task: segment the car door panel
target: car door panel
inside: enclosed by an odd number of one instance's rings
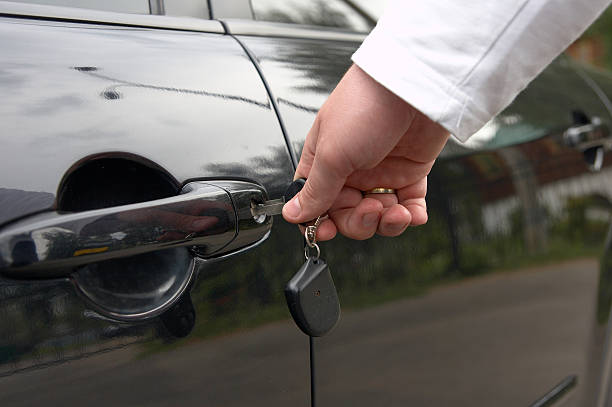
[[[522,93],[515,102],[463,145],[451,139],[434,167],[428,181],[429,222],[424,226],[408,230],[401,238],[375,238],[360,243],[339,237],[320,246],[335,278],[344,314],[336,330],[318,341],[317,389],[324,404],[377,405],[527,405],[539,400],[553,388],[575,404],[590,390],[594,379],[588,357],[602,358],[593,343],[600,260],[610,219],[606,205],[612,192],[608,148],[600,171],[591,172],[583,149],[567,141],[566,130],[584,121],[600,120],[608,127],[611,119],[603,101],[564,58],[555,62]],[[317,111],[348,66],[358,43],[329,31],[315,36],[287,25],[283,34],[275,24],[266,37],[264,22],[257,30],[227,21],[228,28],[255,55],[275,97],[291,142],[298,153]]]
[[[4,96],[0,114],[3,119],[3,145],[0,154],[2,224],[6,226],[39,212],[54,210],[73,212],[166,198],[178,194],[182,186],[193,180],[247,180],[264,186],[270,198],[280,198],[292,178],[293,166],[279,123],[257,70],[238,43],[230,36],[212,33],[101,24],[1,17],[0,38],[3,55],[0,65],[0,83]],[[85,405],[278,405],[302,403],[307,399],[308,364],[307,339],[295,329],[284,303],[283,288],[303,259],[301,236],[294,227],[276,221],[266,242],[234,256],[196,262],[195,277],[184,295],[159,317],[123,322],[101,314],[75,287],[75,277],[28,281],[0,278],[0,405]],[[193,259],[193,253],[184,248],[162,250],[129,258],[123,262],[98,262],[95,270],[82,271],[106,283],[101,291],[111,295],[115,289],[134,295],[133,288],[154,284],[161,270]]]
[[[607,139],[602,167],[592,173],[586,144],[570,142],[567,129],[592,123],[610,124],[604,98],[565,61],[558,61],[533,83],[516,102],[464,145],[451,141],[429,176],[429,223],[398,238],[354,242],[340,237],[321,246],[337,285],[344,312],[339,325],[329,336],[316,340],[318,391],[322,404],[381,405],[525,405],[540,399],[555,386],[573,403],[592,404],[600,382],[609,297],[604,241],[609,225],[609,156]],[[224,23],[255,58],[253,62],[232,36],[203,32],[201,23],[174,19],[163,30],[113,22],[112,14],[105,15],[104,24],[80,23],[77,11],[69,19],[1,18],[0,84],[6,98],[0,109],[5,128],[0,160],[0,226],[46,211],[81,211],[175,196],[188,181],[241,179],[262,184],[271,198],[279,198],[292,177],[293,165],[285,138],[298,153],[316,112],[350,64],[350,56],[363,37],[359,34],[241,21]],[[181,297],[160,316],[129,322],[106,316],[76,288],[78,277],[29,281],[0,278],[0,401],[3,405],[76,404],[109,405],[281,405],[306,403],[308,386],[308,342],[291,321],[283,300],[283,287],[302,262],[302,239],[295,227],[277,220],[267,241],[241,254],[212,261],[193,260],[193,252],[183,248],[164,250],[76,271],[124,292],[159,280],[159,271],[195,261],[194,277]],[[274,107],[253,63],[258,63],[276,103]],[[275,107],[287,132],[283,136]]]
[[[205,177],[227,162],[237,162],[235,177],[254,178],[255,166],[248,166],[253,157],[271,157],[272,149],[279,146],[278,126],[256,71],[234,40],[226,36],[126,28],[93,27],[45,22],[37,23],[6,19],[3,23],[4,77],[8,103],[3,105],[3,115],[12,119],[5,122],[7,137],[3,150],[2,173],[6,175],[2,187],[55,194],[61,177],[76,163],[93,154],[108,153],[110,146],[119,152],[139,154],[163,167],[180,181],[199,176]],[[288,171],[291,166],[284,149],[279,151],[282,169]],[[33,163],[25,170],[20,160],[9,157],[27,157]],[[243,122],[256,123],[249,130],[248,139]],[[30,117],[44,117],[44,129],[39,121]],[[208,148],[197,148],[204,138]]]

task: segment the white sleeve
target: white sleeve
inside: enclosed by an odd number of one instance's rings
[[[463,142],[509,104],[521,90],[590,25],[612,0],[392,0],[375,28],[351,58],[357,65],[381,84],[447,129]]]

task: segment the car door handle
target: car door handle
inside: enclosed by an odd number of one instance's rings
[[[201,182],[187,183],[178,196],[146,202],[75,213],[47,212],[28,217],[0,229],[0,273],[15,278],[55,277],[69,274],[74,267],[110,259],[135,255],[173,247],[188,246],[196,256],[207,258],[221,256],[258,243],[268,236],[272,225],[272,217],[252,217],[250,205],[266,201],[267,195],[263,187],[254,183],[241,181],[221,181]]]
[[[593,117],[589,123],[572,126],[566,129],[564,133],[564,140],[568,146],[575,147],[585,151],[588,148],[602,146],[605,144],[612,144],[612,141],[609,137],[609,127],[597,117]]]
[[[588,168],[592,171],[598,171],[602,169],[605,150],[612,150],[612,140],[608,126],[598,117],[593,117],[590,121],[584,113],[578,113],[583,120],[589,121],[588,123],[580,124],[570,127],[564,132],[563,137],[566,145],[577,149],[582,152],[584,160]]]

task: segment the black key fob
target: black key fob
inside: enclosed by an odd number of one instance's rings
[[[305,184],[306,180],[305,178],[298,178],[290,184],[288,188],[286,190],[284,196],[285,198],[285,202],[287,202],[297,195],[297,193],[301,191]],[[309,221],[311,222],[300,223],[301,226],[306,226],[313,221]]]
[[[302,178],[298,178],[289,185],[284,194],[285,200],[287,202],[293,198],[297,193],[301,191],[305,184],[306,180],[306,179]]]
[[[285,289],[285,294],[288,306],[296,324],[305,334],[314,337],[323,336],[333,329],[340,317],[340,305],[335,286],[328,267],[324,260],[310,257],[288,283]]]

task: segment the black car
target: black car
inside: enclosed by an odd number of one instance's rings
[[[97,2],[85,0],[34,0],[20,3],[0,1],[0,181],[0,405],[303,406],[310,404],[309,340],[293,323],[285,302],[284,287],[303,262],[303,238],[296,227],[277,217],[253,216],[252,205],[282,197],[292,178],[303,141],[319,107],[351,63],[349,59],[375,21],[355,1],[211,0],[146,0]],[[428,179],[429,222],[398,237],[353,241],[340,237],[321,245],[342,303],[342,317],[332,333],[314,340],[314,387],[319,405],[378,406],[481,406],[611,405],[610,309],[612,302],[611,212],[612,208],[611,123],[612,76],[559,57],[506,109],[465,144],[450,140]]]

